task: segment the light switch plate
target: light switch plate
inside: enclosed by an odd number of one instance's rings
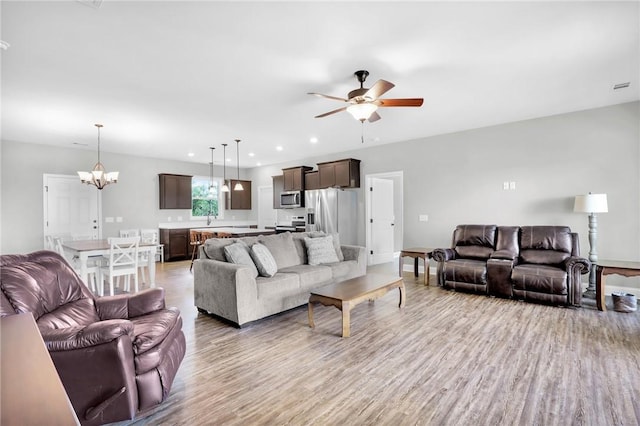
[[[123,222],[123,218],[121,217],[116,217],[116,221],[117,223],[121,223]]]
[[[105,223],[114,223],[114,218],[112,217],[105,217]]]
[[[428,215],[426,214],[423,214],[419,215],[419,221],[423,222],[427,222],[428,220]]]

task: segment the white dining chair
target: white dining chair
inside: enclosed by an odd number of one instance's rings
[[[55,247],[54,237],[51,235],[46,235],[45,238],[45,243],[44,248],[47,250],[56,251],[56,245]]]
[[[156,244],[156,259],[163,263],[164,263],[164,244],[159,244],[159,233],[158,229],[141,229],[140,232],[141,238],[141,242],[147,243]]]
[[[119,236],[124,238],[129,237],[133,237],[140,236],[140,231],[137,229],[121,229],[119,232]]]
[[[130,279],[133,274],[135,292],[139,292],[138,269],[139,255],[138,251],[140,236],[135,237],[113,238],[108,239],[110,245],[108,266],[104,266],[100,268],[101,274],[103,280],[108,276],[109,282],[110,295],[114,295],[114,277],[125,276],[124,291],[130,291]]]
[[[99,290],[98,285],[103,283],[100,276],[100,262],[94,259],[89,259],[87,266],[88,283],[86,283],[94,294],[98,294]],[[62,245],[63,241],[63,237],[52,237],[54,249],[52,249],[64,257],[77,274],[83,278],[81,275],[81,269],[78,257],[70,257],[64,249]]]

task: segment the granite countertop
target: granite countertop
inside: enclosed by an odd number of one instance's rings
[[[158,227],[161,229],[182,229],[205,228],[235,227],[244,227],[257,226],[257,221],[245,220],[241,221],[225,220],[213,220],[208,226],[205,221],[180,221],[160,223]]]

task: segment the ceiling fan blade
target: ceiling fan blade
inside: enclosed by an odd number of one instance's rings
[[[365,98],[369,98],[374,100],[376,99],[391,89],[395,86],[394,84],[384,80],[380,79],[363,95]]]
[[[344,111],[348,108],[347,107],[343,107],[315,116],[315,118],[320,118],[328,116],[339,112]]]
[[[417,107],[422,106],[423,102],[423,98],[404,98],[402,99],[378,99],[376,103],[382,107],[399,107],[403,106],[412,107]]]
[[[378,113],[374,111],[370,116],[368,119],[369,122],[374,122],[380,119],[381,119],[381,117]]]
[[[311,92],[307,93],[307,94],[325,98],[335,100],[346,102],[350,102],[346,99],[338,97],[322,94],[318,93]]]

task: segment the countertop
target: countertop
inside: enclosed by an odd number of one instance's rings
[[[235,227],[244,227],[257,226],[257,221],[253,221],[247,220],[243,221],[213,220],[210,225],[206,225],[206,221],[180,221],[160,223],[158,227],[161,229],[183,229],[206,228]]]

